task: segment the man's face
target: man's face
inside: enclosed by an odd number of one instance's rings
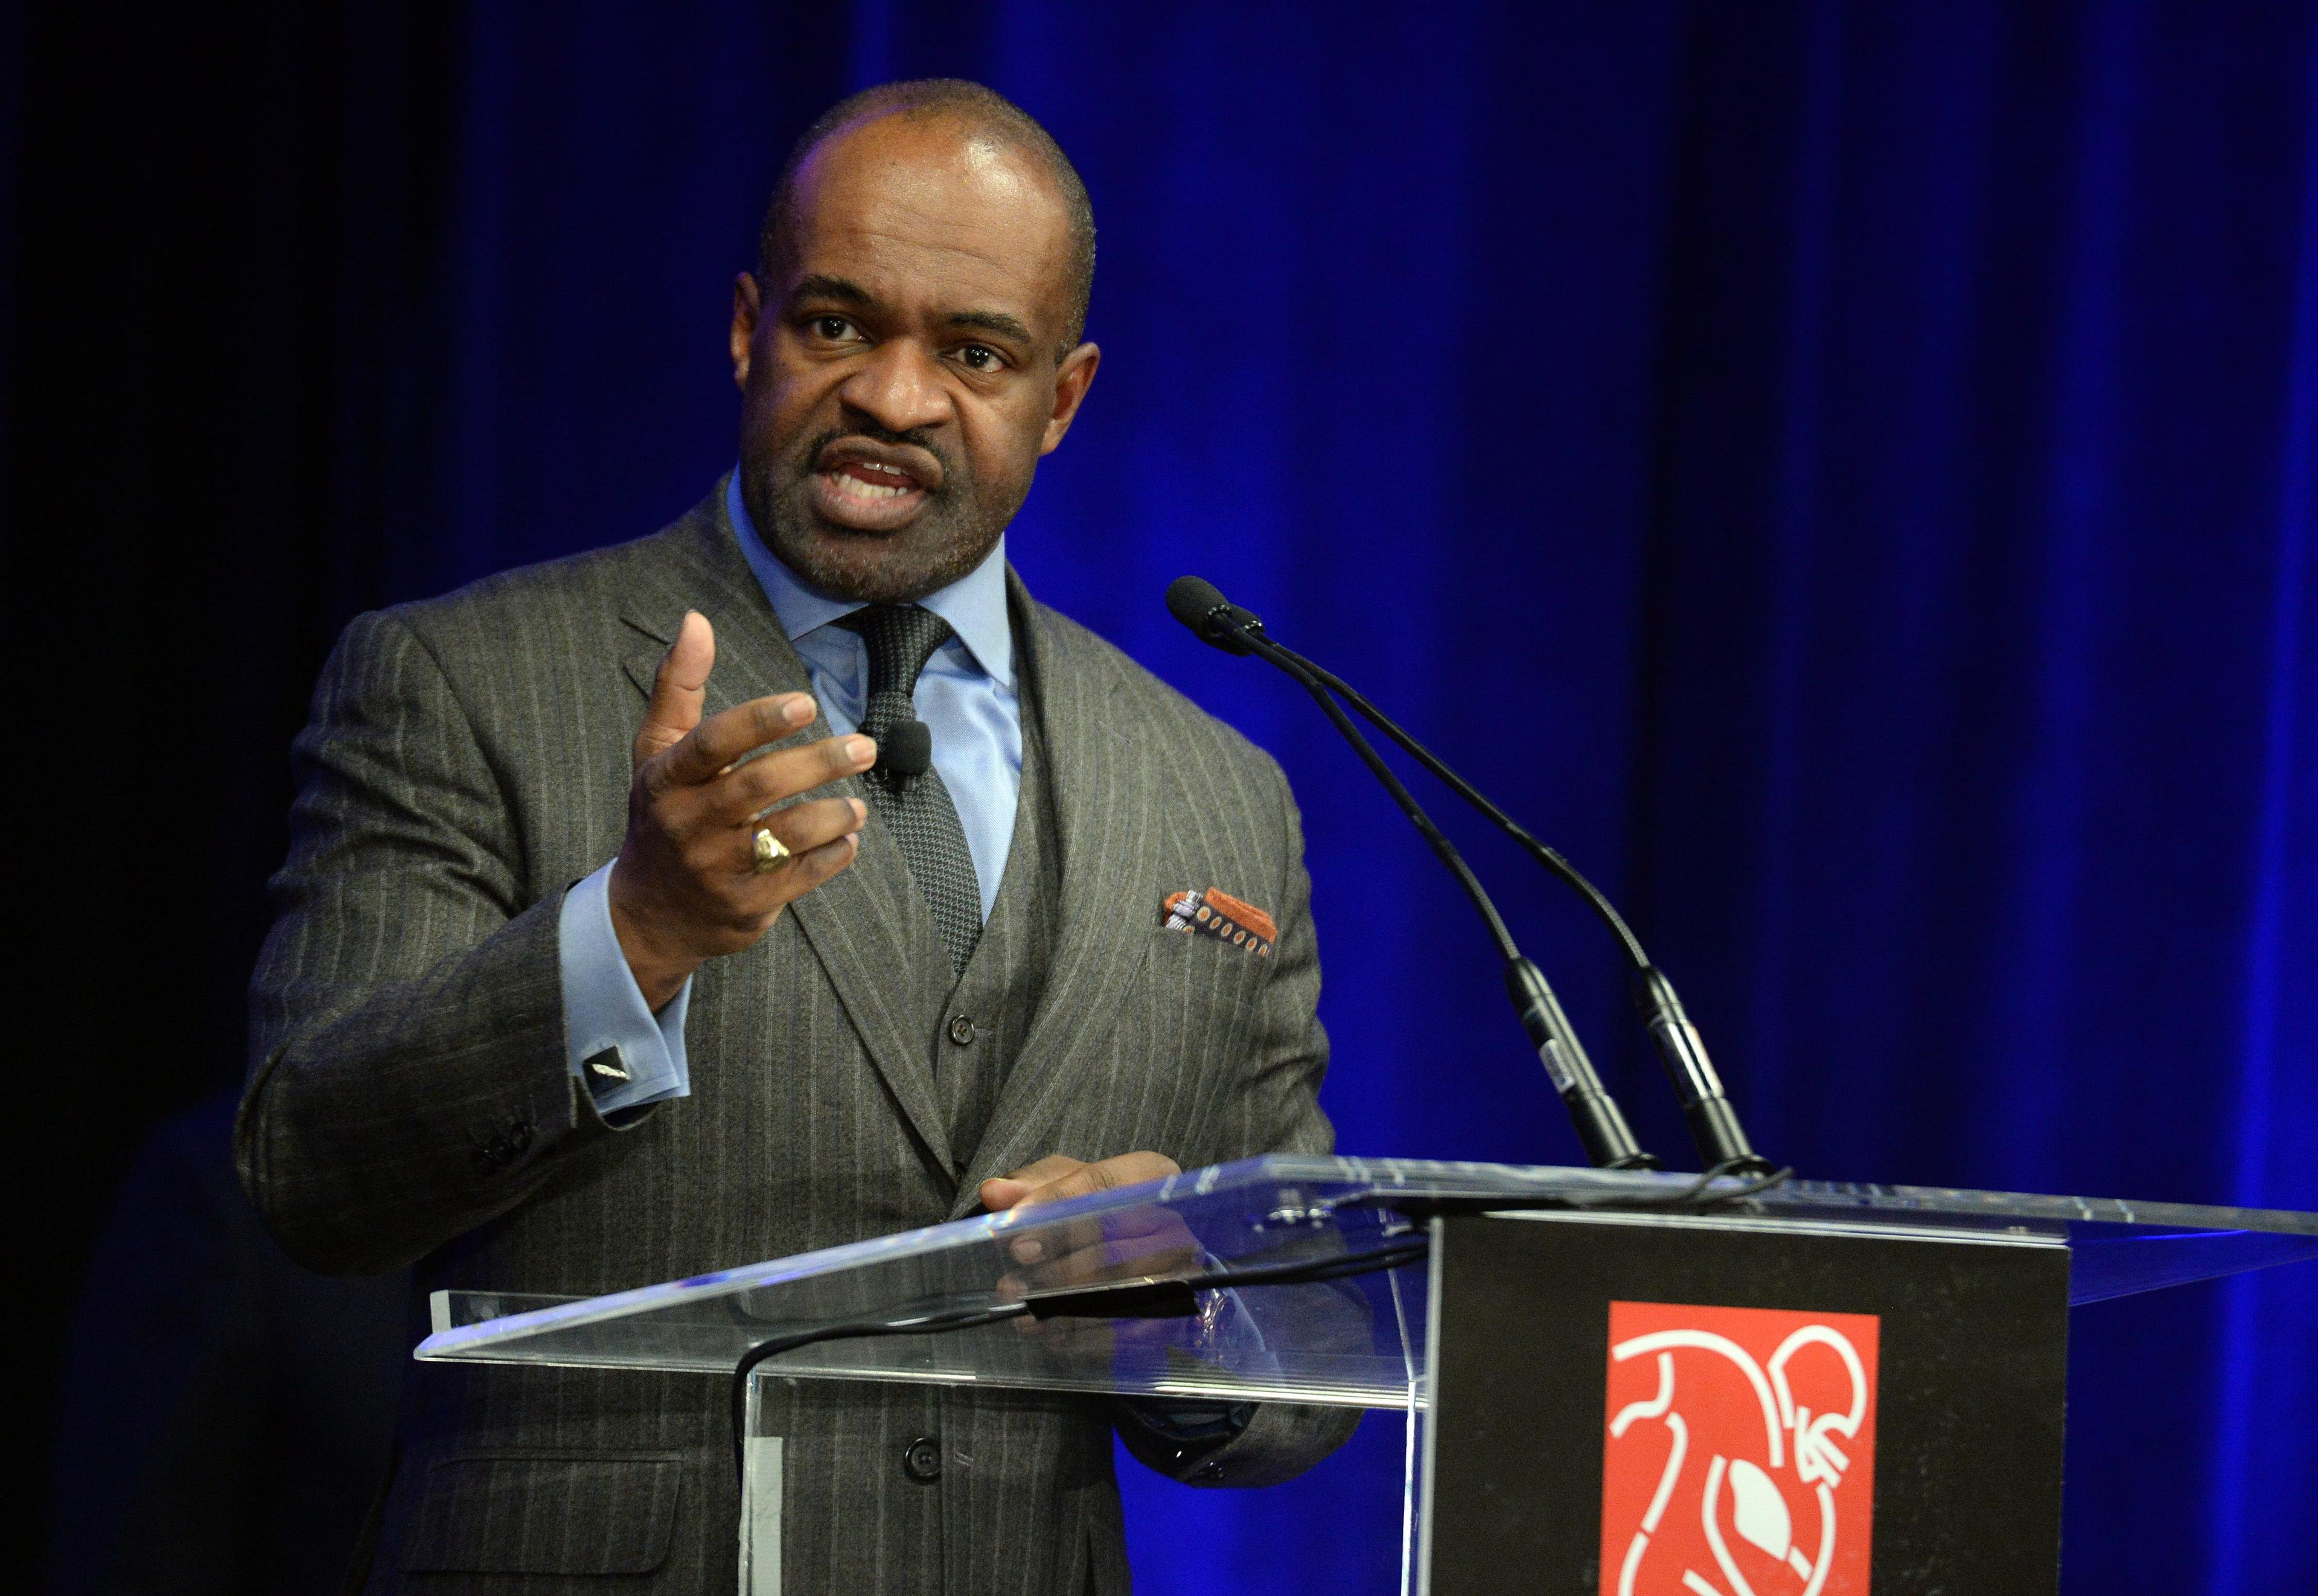
[[[1070,319],[1068,214],[1036,160],[947,120],[886,116],[826,139],[799,174],[790,237],[768,282],[738,279],[731,334],[735,375],[744,395],[741,459],[742,500],[776,554],[813,586],[835,596],[885,603],[918,598],[966,574],[987,554],[1028,494],[1038,457],[1058,445],[1093,375],[1100,352],[1086,343],[1056,360]]]

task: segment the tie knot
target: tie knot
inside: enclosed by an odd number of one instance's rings
[[[948,623],[917,605],[874,605],[843,617],[838,623],[861,635],[867,646],[869,669],[868,695],[873,699],[891,693],[909,699],[928,659],[953,633]]]

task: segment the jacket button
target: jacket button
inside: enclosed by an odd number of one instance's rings
[[[938,1437],[921,1436],[909,1443],[903,1453],[903,1464],[905,1474],[912,1480],[921,1484],[930,1484],[939,1480],[942,1473],[941,1451]]]
[[[951,1018],[948,1027],[948,1035],[953,1043],[960,1046],[968,1046],[975,1041],[976,1034],[975,1026],[970,1017],[961,1014]]]

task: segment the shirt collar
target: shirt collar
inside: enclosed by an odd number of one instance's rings
[[[916,602],[948,623],[982,669],[1002,687],[1014,686],[1005,578],[1005,542],[1002,532],[995,545],[974,571]],[[737,468],[727,480],[725,507],[741,550],[791,641],[866,606],[863,602],[834,597],[813,589],[770,551],[755,528],[741,498]]]

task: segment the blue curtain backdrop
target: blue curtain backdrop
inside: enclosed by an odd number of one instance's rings
[[[322,439],[294,496],[322,549],[287,602],[319,619],[658,527],[699,497],[732,455],[726,300],[786,139],[848,87],[937,72],[983,78],[1042,118],[1083,171],[1101,231],[1092,321],[1103,372],[1011,538],[1029,584],[1279,753],[1306,807],[1336,1062],[1324,1098],[1348,1152],[1571,1162],[1577,1152],[1456,894],[1307,703],[1254,667],[1197,649],[1159,607],[1165,581],[1197,570],[1362,684],[1609,889],[1686,992],[1759,1144],[1814,1176],[2318,1209],[2318,10],[2307,4],[1167,5],[575,6],[494,2],[447,22],[354,9],[290,56],[327,93],[286,123],[328,145],[327,184],[246,197],[250,218],[297,204],[331,215],[326,280],[249,230],[222,241],[312,301],[307,387],[240,440],[261,482],[265,425]],[[2073,1343],[2065,1584],[2072,1592],[2298,1592],[2318,1588],[2318,1268],[2086,1309]],[[1397,1552],[1400,1426],[1388,1415],[1306,1480],[1268,1493],[1191,1493],[1126,1466],[1131,1550],[1145,1592],[1383,1590]],[[1598,929],[1508,851],[1447,812],[1654,1148],[1688,1155]],[[265,105],[238,109],[253,149],[268,138]]]

